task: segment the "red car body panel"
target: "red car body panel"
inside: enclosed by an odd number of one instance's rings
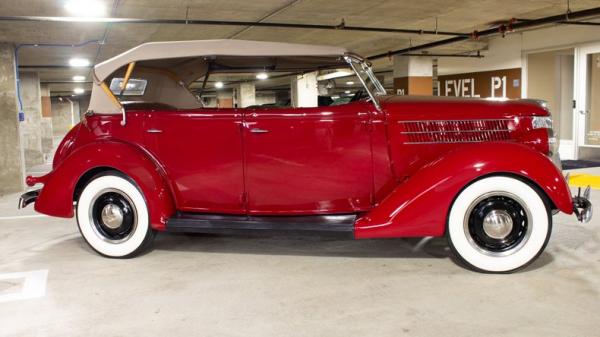
[[[224,109],[205,109],[174,111],[128,111],[126,126],[121,126],[121,115],[91,115],[67,135],[56,153],[53,172],[43,178],[29,178],[28,183],[44,183],[35,207],[41,213],[66,217],[73,216],[73,203],[77,184],[86,173],[99,168],[111,168],[121,171],[135,181],[147,199],[153,229],[164,230],[167,219],[177,211],[216,214],[293,215],[358,214],[354,236],[362,238],[413,236],[439,236],[444,234],[448,209],[456,196],[465,186],[481,177],[492,174],[509,174],[522,177],[537,185],[560,211],[571,214],[573,205],[567,185],[560,172],[546,155],[549,151],[547,129],[532,129],[531,116],[547,116],[548,112],[537,103],[528,101],[494,101],[439,98],[384,97],[380,99],[381,112],[371,103],[363,101],[337,106],[314,108]],[[479,127],[501,125],[506,127],[502,141],[471,141],[468,132],[457,132],[452,129],[466,123],[474,123]],[[411,132],[416,124],[423,128],[441,128],[435,137],[466,137],[460,141],[446,142],[437,138],[416,142],[422,132]],[[500,137],[485,130],[476,134],[488,137]]]
[[[501,143],[478,143],[465,145],[447,153],[422,168],[399,185],[392,193],[370,212],[358,219],[355,226],[355,238],[368,238],[426,236],[444,236],[447,215],[453,202],[460,191],[473,182],[483,177],[491,175],[509,175],[519,177],[540,187],[549,197],[557,209],[569,214],[574,212],[569,189],[559,170],[547,157],[521,144]],[[497,160],[501,158],[508,160]]]
[[[199,111],[159,111],[148,113],[145,117],[144,141],[147,148],[162,165],[173,187],[174,197],[178,210],[188,212],[211,212],[227,214],[237,214],[246,212],[243,197],[244,187],[242,141],[241,131],[242,115],[238,109],[203,109]],[[147,133],[152,129],[156,133]]]
[[[317,108],[279,109],[256,109],[244,117],[244,132],[246,179],[246,190],[248,197],[248,213],[256,215],[317,214],[355,213],[370,210],[373,190],[373,181],[369,121],[370,114],[374,109],[374,105],[364,102],[358,102],[352,104]]]
[[[89,119],[86,123],[81,125],[78,137],[71,149],[59,162],[55,161],[55,165],[52,172],[43,177],[28,181],[30,185],[37,182],[44,184],[35,203],[35,210],[41,213],[59,217],[74,217],[73,203],[76,191],[77,184],[86,174],[95,170],[108,168],[120,171],[134,181],[143,193],[148,204],[150,220],[153,227],[158,230],[164,230],[167,219],[175,213],[175,204],[172,197],[173,193],[165,176],[165,172],[153,157],[133,140],[139,137],[141,128],[133,127],[138,121],[139,115],[131,114],[131,126],[126,133],[118,138],[127,138],[131,142],[125,142],[113,136],[106,136],[107,132],[111,135],[118,133],[111,130],[121,128],[119,116],[100,116]]]

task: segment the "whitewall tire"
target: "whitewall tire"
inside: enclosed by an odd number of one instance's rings
[[[526,266],[540,255],[548,242],[552,225],[549,207],[542,196],[532,186],[518,179],[506,176],[492,176],[477,181],[469,185],[458,195],[449,212],[447,228],[447,235],[450,246],[456,255],[472,269],[487,272],[511,272]]]
[[[106,257],[123,258],[135,256],[146,248],[154,237],[154,232],[150,225],[148,208],[144,197],[136,185],[124,176],[117,172],[106,172],[93,178],[84,188],[79,197],[77,205],[77,222],[81,233],[86,242],[97,252]]]

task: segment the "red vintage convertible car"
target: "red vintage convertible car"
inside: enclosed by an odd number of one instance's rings
[[[107,257],[131,257],[146,249],[158,231],[214,233],[262,232],[271,231],[345,236],[356,239],[446,236],[453,251],[470,267],[485,272],[510,272],[529,264],[542,252],[550,237],[553,212],[575,213],[582,222],[591,220],[589,192],[573,197],[557,163],[551,159],[555,153],[551,114],[542,102],[528,100],[498,101],[471,99],[404,97],[388,96],[366,60],[342,48],[294,44],[230,40],[146,43],[100,64],[93,71],[94,84],[89,109],[84,119],[67,134],[55,154],[52,173],[39,177],[27,177],[27,185],[43,184],[43,188],[22,195],[19,207],[35,202],[37,212],[59,217],[76,217],[82,236],[93,249]],[[255,84],[255,102],[250,106],[219,99],[219,104],[233,107],[216,107],[214,96],[244,84]],[[294,89],[300,82],[315,93],[312,98],[301,97]],[[319,107],[316,96],[330,95]]]

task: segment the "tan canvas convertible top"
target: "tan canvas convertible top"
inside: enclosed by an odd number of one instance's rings
[[[118,69],[132,62],[147,60],[154,60],[176,58],[212,56],[336,56],[341,56],[349,52],[345,48],[315,45],[272,42],[237,40],[202,40],[188,41],[156,42],[146,43],[125,52],[99,64],[94,67],[95,77],[101,82]]]
[[[238,40],[197,40],[192,41],[154,42],[143,44],[96,65],[93,70],[93,76],[94,80],[89,110],[102,113],[119,113],[123,111],[118,99],[113,95],[108,86],[112,77],[120,77],[128,79],[133,73],[133,77],[142,76],[155,84],[145,95],[144,99],[149,101],[176,102],[179,108],[198,108],[200,104],[195,96],[187,90],[180,90],[206,73],[211,59],[220,57],[224,59],[239,57],[246,57],[260,63],[260,59],[278,58],[278,66],[285,67],[294,63],[301,62],[298,66],[302,66],[302,58],[312,57],[336,59],[349,53],[345,48],[316,45]]]

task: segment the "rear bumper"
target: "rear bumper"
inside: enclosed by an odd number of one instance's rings
[[[573,209],[576,216],[580,223],[587,223],[591,221],[593,214],[591,201],[589,200],[591,191],[589,185],[581,196],[581,189],[578,190],[578,195],[573,197]]]
[[[30,204],[35,202],[39,195],[40,191],[39,189],[37,190],[33,190],[25,193],[21,195],[20,199],[19,197],[18,208],[20,209],[24,208]]]

